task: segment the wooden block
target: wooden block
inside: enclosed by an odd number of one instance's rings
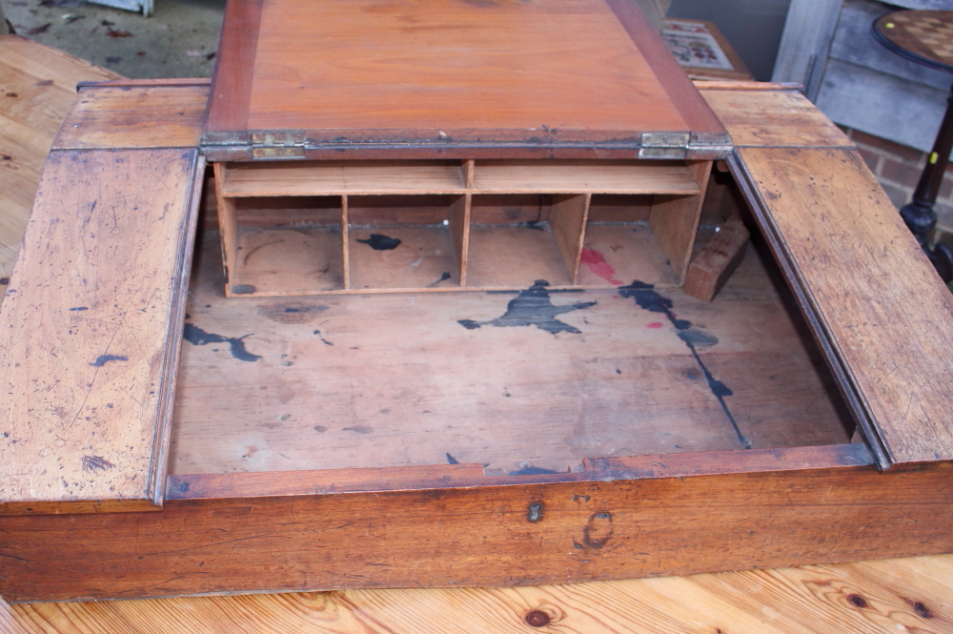
[[[18,260],[0,315],[0,386],[5,396],[0,418],[0,512],[48,513],[133,510],[161,504],[166,466],[166,451],[187,279],[189,273],[202,163],[194,150],[93,151],[54,151],[48,160]]]
[[[892,464],[907,465],[953,459],[953,424],[948,413],[953,410],[953,366],[949,362],[949,350],[953,348],[953,299],[857,151],[846,149],[770,149],[744,148],[731,164],[737,178],[746,184],[748,196],[764,231],[773,241],[792,284],[802,292],[834,354],[857,391],[861,418],[869,417],[873,428],[864,431],[878,435]]]
[[[743,258],[750,235],[740,220],[731,220],[720,226],[718,231],[693,259],[686,275],[683,291],[687,295],[706,301],[711,301],[738,266]]]

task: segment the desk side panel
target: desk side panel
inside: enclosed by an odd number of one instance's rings
[[[165,469],[159,458],[167,433],[186,284],[194,235],[197,175],[202,164],[195,149],[118,151],[54,151],[49,157],[15,270],[0,313],[0,468],[0,514],[25,512],[44,513],[87,512],[105,507],[111,510],[137,509],[159,502]]]
[[[948,552],[953,548],[953,491],[950,471],[879,473],[871,466],[708,476],[308,496],[295,497],[168,501],[160,513],[0,517],[0,593],[9,601],[148,597],[193,594],[389,587],[512,586],[654,576]]]
[[[789,264],[790,274],[817,318],[821,333],[844,368],[874,433],[883,444],[891,463],[911,465],[953,458],[953,366],[949,357],[953,344],[953,299],[858,153],[848,149],[741,148],[738,154],[765,232],[775,237],[775,247]]]

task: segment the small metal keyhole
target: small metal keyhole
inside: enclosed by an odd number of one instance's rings
[[[529,505],[527,512],[527,518],[529,522],[539,522],[542,518],[543,504],[539,502],[534,502]]]

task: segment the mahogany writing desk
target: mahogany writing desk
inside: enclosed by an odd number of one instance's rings
[[[653,283],[682,284],[688,263],[712,159],[726,157],[731,139],[633,4],[601,0],[554,2],[394,2],[322,3],[285,0],[235,3],[228,9],[202,144],[204,155],[214,163],[229,295],[296,295],[358,290],[522,288],[539,278],[554,286],[612,287],[611,283],[579,267],[583,258],[602,257],[622,275]],[[396,255],[380,266],[375,253],[399,242],[408,256],[402,268]],[[642,228],[619,241],[620,227]],[[520,230],[529,221],[539,232]]]
[[[0,383],[6,400],[0,420],[0,593],[11,602],[340,588],[515,585],[609,579],[953,551],[949,462],[953,456],[950,393],[953,370],[942,361],[953,337],[953,301],[850,142],[795,91],[781,86],[707,84],[702,97],[733,140],[731,147],[693,141],[690,130],[655,156],[640,133],[621,146],[580,148],[549,141],[528,150],[500,136],[488,151],[464,136],[437,159],[413,153],[438,142],[409,138],[390,162],[372,137],[324,147],[320,136],[262,148],[291,153],[278,162],[255,162],[253,136],[241,155],[217,156],[205,111],[209,85],[175,81],[86,86],[54,145],[0,318]],[[449,228],[451,245],[460,202],[470,231],[506,232],[520,242],[484,259],[505,281],[448,287],[370,285],[290,294],[228,289],[220,255],[224,235],[226,267],[253,263],[257,253],[239,248],[241,232],[272,231],[282,243],[271,279],[308,272],[287,240],[335,235],[373,229],[346,248],[362,249],[374,275],[426,265],[404,230]],[[695,300],[679,290],[678,265],[670,256],[615,262],[612,251],[638,253],[622,239],[642,231],[660,246],[659,224],[692,225],[674,233],[692,242],[703,211],[709,226],[724,205],[747,217],[757,242],[714,303]],[[454,197],[443,220],[424,203],[361,201],[366,223],[348,223],[351,192],[267,192],[244,206],[228,198],[229,172],[264,174],[312,170],[300,183],[348,185],[383,161],[459,178],[460,189],[427,194]],[[527,199],[482,200],[489,221],[472,221],[481,165],[506,172],[559,174],[577,189],[532,189]],[[631,183],[644,166],[652,174],[675,167],[696,182],[692,192],[638,190],[592,204],[608,182]],[[522,245],[540,236],[553,240],[565,280],[537,278]],[[197,223],[207,155],[218,165],[218,225]],[[606,167],[614,176],[587,190],[564,167]],[[563,196],[580,231],[559,247]],[[722,154],[730,171],[708,177],[705,162]],[[588,229],[612,226],[601,247]],[[317,177],[332,155],[338,177]],[[520,177],[501,194],[521,197]],[[374,175],[373,183],[419,181]]]

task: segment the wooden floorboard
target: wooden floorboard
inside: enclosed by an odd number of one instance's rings
[[[93,603],[57,603],[9,605],[0,601],[0,634],[107,633],[139,634],[187,632],[191,634],[246,632],[308,632],[318,634],[419,634],[427,632],[501,634],[533,631],[590,634],[699,634],[817,634],[921,632],[930,633],[953,632],[953,599],[949,590],[953,576],[953,555],[836,565],[750,571],[613,582],[597,582],[574,585],[513,588],[385,590],[116,601]],[[548,625],[529,627],[527,620]]]
[[[3,212],[0,222],[0,296],[6,289],[6,280],[10,276],[47,154],[63,119],[70,110],[76,98],[75,85],[81,81],[101,81],[117,79],[121,76],[59,51],[15,35],[0,36],[0,174],[2,178],[0,189],[0,208]]]

